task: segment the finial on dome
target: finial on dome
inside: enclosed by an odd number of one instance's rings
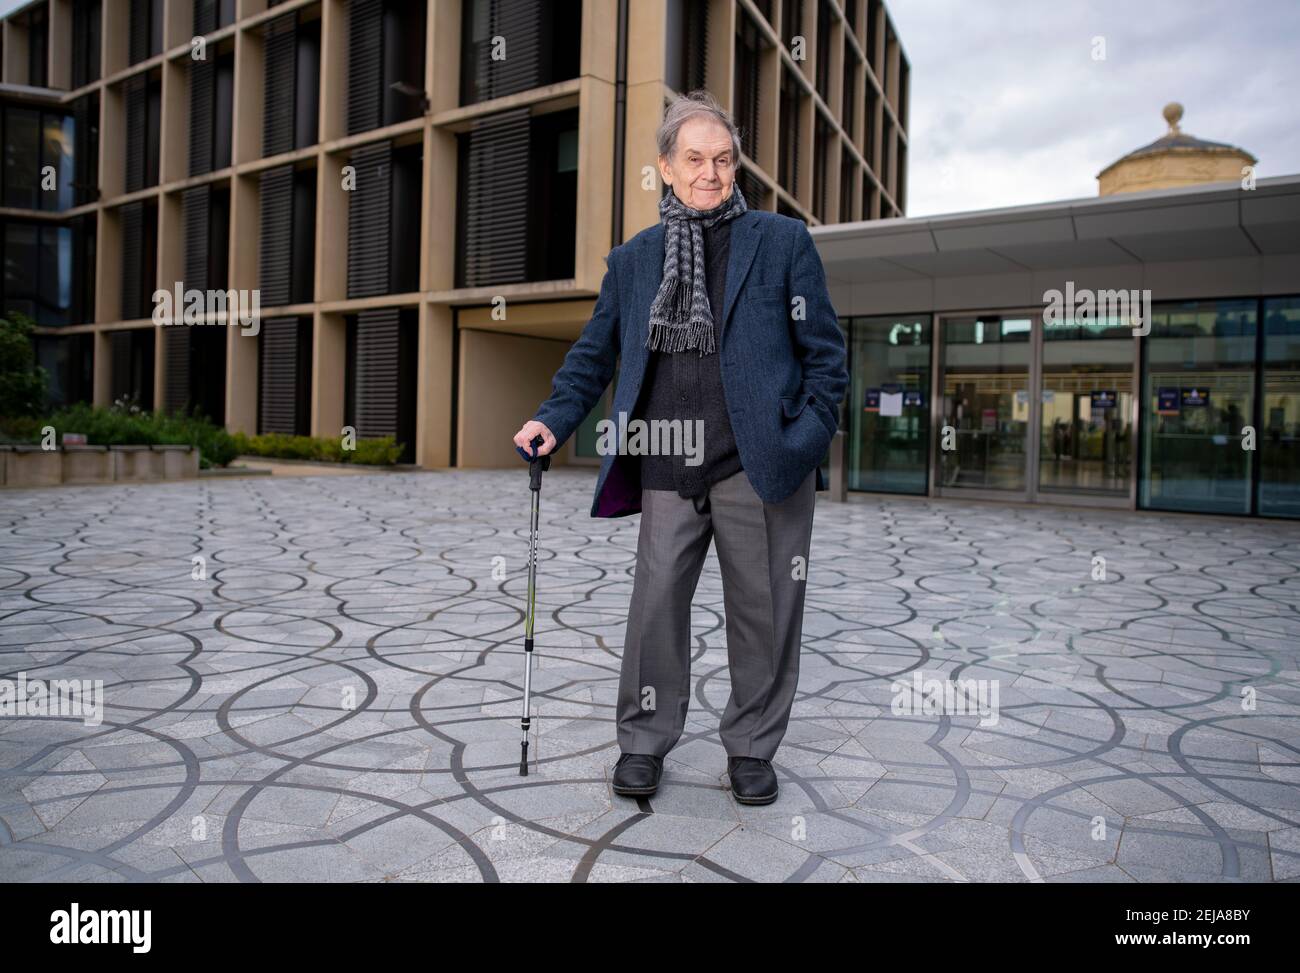
[[[1184,110],[1183,106],[1177,102],[1171,102],[1164,107],[1162,114],[1169,127],[1169,134],[1179,134],[1181,131],[1179,124],[1183,116]]]

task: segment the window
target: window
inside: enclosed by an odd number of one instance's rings
[[[841,124],[850,140],[856,139],[856,119],[857,95],[860,85],[857,68],[859,63],[846,48],[844,55],[843,86],[842,95]]]
[[[1263,310],[1264,334],[1261,416],[1258,431],[1259,476],[1258,495],[1258,510],[1262,515],[1300,517],[1300,297],[1266,299]]]
[[[851,384],[848,400],[848,488],[891,493],[925,494],[928,490],[930,426],[931,350],[931,323],[929,315],[917,316],[856,318],[848,322]],[[882,408],[881,395],[898,396]]]
[[[109,331],[110,373],[110,394],[113,401],[125,399],[138,405],[146,411],[152,411],[154,403],[155,370],[154,365],[156,336],[154,327]]]
[[[129,193],[159,184],[159,152],[161,93],[160,75],[155,71],[148,76],[140,75],[129,78],[124,84],[126,122],[125,171],[125,191]]]
[[[90,402],[93,397],[93,360],[94,334],[76,334],[63,336],[39,335],[34,338],[37,362],[46,372],[49,377],[48,391],[49,405],[54,409],[81,402]]]
[[[413,308],[388,308],[362,312],[347,319],[345,386],[345,424],[355,428],[359,439],[391,436],[404,447],[399,462],[413,462],[415,455],[417,363],[418,359],[418,311]]]
[[[876,117],[879,104],[879,96],[874,85],[868,81],[866,88],[866,101],[864,117],[864,135],[863,140],[865,149],[864,156],[868,166],[875,169],[877,163],[876,140]]]
[[[500,2],[496,0],[462,0],[461,105],[467,105],[576,77],[579,69],[582,4],[579,0],[534,0],[530,2]],[[505,43],[504,58],[500,56],[501,41]],[[706,5],[692,2],[690,8]]]
[[[412,0],[352,0],[349,4],[349,37],[347,127],[350,135],[420,116],[425,110],[425,28],[426,4]]]
[[[49,87],[48,68],[49,33],[48,26],[48,8],[46,4],[40,4],[32,9],[26,16],[28,84],[35,87]]]
[[[101,10],[101,0],[83,0],[72,5],[72,83],[74,90],[99,79],[101,74],[101,45],[102,41]]]
[[[815,118],[815,141],[814,145],[815,185],[814,215],[821,222],[828,222],[830,217],[827,210],[829,198],[830,176],[835,137],[834,132],[819,112]]]
[[[1250,452],[1242,447],[1244,427],[1254,420],[1257,301],[1251,299],[1155,305],[1150,333],[1145,340],[1142,401],[1142,461],[1141,506],[1154,509],[1228,513],[1250,513]]]
[[[880,14],[881,0],[868,0],[866,24],[866,51],[867,61],[875,74],[880,77],[879,62],[877,58],[878,32],[877,24]]]
[[[709,4],[690,0],[671,0],[667,8],[667,36],[678,40],[668,45],[668,62],[666,66],[666,81],[676,90],[683,93],[707,86],[707,39],[709,27]]]
[[[840,175],[839,222],[849,222],[854,219],[853,196],[853,189],[856,182],[855,175],[855,164],[852,154],[845,145],[841,148]]]
[[[79,145],[77,119],[80,115],[78,102],[72,115],[12,105],[5,107],[3,115],[4,155],[3,178],[3,202],[5,206],[34,210],[61,211],[72,207],[78,195],[78,159]],[[97,124],[86,131],[86,139],[93,141],[85,147],[92,158],[97,157]],[[53,177],[52,189],[44,189],[48,168]]]
[[[265,171],[261,177],[261,242],[259,275],[263,306],[278,306],[310,302],[314,296],[316,169],[307,167],[297,169],[289,165]]]
[[[359,297],[411,292],[419,288],[420,217],[422,201],[421,182],[423,143],[419,141],[399,147],[385,141],[354,149],[350,160],[356,171],[356,189],[350,194],[348,241],[348,297]]]
[[[753,160],[758,159],[760,140],[759,125],[761,97],[760,78],[761,57],[765,47],[759,27],[742,9],[738,14],[734,72],[734,91],[737,104],[735,119],[740,129],[742,148],[746,156]]]
[[[831,28],[833,19],[831,9],[828,0],[817,0],[816,49],[815,82],[817,90],[823,100],[829,103],[830,95]]]
[[[263,320],[259,337],[259,382],[258,433],[278,433],[290,435],[311,435],[312,346],[313,323],[310,317],[277,317]]]
[[[235,0],[193,0],[193,26],[195,35],[204,35],[235,22]]]
[[[128,42],[129,64],[135,64],[161,53],[163,44],[163,0],[130,0],[129,9]]]
[[[459,136],[460,152],[457,229],[457,286],[466,287],[572,277],[574,272],[577,189],[577,139],[578,117],[576,109],[530,116],[526,107],[476,120],[472,130]]]
[[[576,243],[577,173],[578,145],[578,112],[574,109],[533,116],[530,128],[530,159],[527,279],[532,280],[549,280],[573,277]]]
[[[150,317],[153,310],[152,295],[156,289],[157,273],[157,233],[158,217],[156,200],[148,199],[122,205],[117,212],[121,237],[120,253],[121,265],[121,320],[129,320]]]
[[[28,209],[41,209],[40,188],[40,176],[42,165],[41,114],[38,110],[9,106],[5,108],[4,141],[4,200],[6,206]]]
[[[781,137],[779,144],[778,169],[777,178],[780,185],[791,195],[797,198],[801,191],[799,170],[802,133],[802,116],[803,100],[801,88],[790,70],[783,67],[780,100],[780,115]]]
[[[803,0],[783,0],[782,9],[782,37],[788,48],[793,42],[794,37],[803,35]]]
[[[190,102],[189,175],[194,176],[226,168],[231,164],[234,84],[234,56],[233,41],[226,40],[203,60],[190,60]]]
[[[270,21],[265,28],[263,142],[263,156],[270,156],[315,144],[318,140],[320,47],[320,19],[300,21],[298,11]]]
[[[41,326],[58,326],[83,322],[93,317],[93,307],[87,308],[87,290],[93,291],[94,230],[86,237],[86,221],[80,220],[68,225],[7,220],[3,226],[4,267],[3,298],[5,311],[14,310],[27,314]]]

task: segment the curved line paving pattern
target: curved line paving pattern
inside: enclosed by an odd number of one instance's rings
[[[0,879],[7,881],[1296,881],[1300,876],[1300,524],[872,497],[818,506],[809,571],[801,677],[790,728],[777,760],[782,797],[769,808],[740,808],[729,797],[716,729],[729,692],[720,575],[711,553],[695,600],[692,710],[658,796],[634,801],[613,796],[607,781],[616,752],[612,719],[639,518],[589,519],[591,473],[556,469],[543,489],[533,772],[517,776],[528,495],[523,472],[460,471],[13,491],[0,495],[0,679],[103,679],[104,719],[97,727],[76,719],[0,717]],[[893,712],[894,684],[917,672],[928,678],[989,680],[999,689],[996,725],[975,716]]]

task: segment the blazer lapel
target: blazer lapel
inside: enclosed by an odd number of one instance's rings
[[[761,238],[760,223],[752,209],[733,221],[726,277],[722,322],[719,331],[718,346],[720,351],[725,331],[741,287],[752,263]]]

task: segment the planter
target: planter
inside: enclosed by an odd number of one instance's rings
[[[200,452],[195,446],[183,445],[143,445],[104,446],[100,445],[69,445],[47,450],[35,445],[0,445],[0,486],[18,488],[122,482],[142,482],[196,478],[199,472]]]
[[[114,479],[118,481],[133,482],[163,479],[164,465],[161,455],[154,452],[150,446],[116,445],[109,448],[115,456],[116,466]]]
[[[62,482],[69,484],[81,484],[107,482],[113,480],[113,467],[114,459],[107,446],[79,445],[62,447],[63,456],[62,465]]]
[[[200,465],[200,450],[188,445],[153,445],[152,450],[161,458],[163,479],[197,478]]]
[[[45,450],[38,446],[20,446],[9,447],[6,460],[5,479],[6,486],[25,487],[37,487],[61,484],[63,477],[63,457],[60,450]]]

